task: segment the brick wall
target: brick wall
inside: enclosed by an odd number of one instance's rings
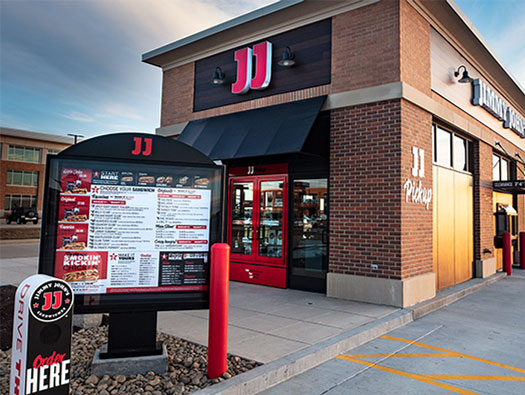
[[[330,233],[329,272],[397,279],[401,278],[401,106],[399,99],[377,103],[355,106],[331,111],[330,152]],[[371,264],[376,264],[379,270],[371,270]]]
[[[165,126],[190,120],[190,115],[193,109],[194,70],[194,62],[168,70],[163,72],[162,89],[161,112],[161,126]]]
[[[384,1],[342,14],[334,16],[332,20],[332,89],[330,93],[334,93],[399,81],[399,1]]]
[[[405,82],[424,93],[430,94],[431,84],[431,78],[430,35],[430,24],[406,1],[402,0],[400,3],[400,11],[399,15],[400,21],[400,80]]]
[[[42,208],[45,178],[45,164],[40,164],[2,160],[0,163],[0,185],[2,185],[2,193],[0,193],[0,210],[3,211],[5,207],[5,194],[30,195],[37,195],[37,207],[40,211]],[[38,188],[26,186],[7,186],[7,170],[34,171],[39,171],[38,184]]]
[[[482,142],[475,143],[474,158],[474,260],[488,259],[494,256],[493,227],[493,212],[492,163],[492,147]],[[482,253],[485,248],[491,251],[491,253]]]
[[[401,145],[402,149],[401,172],[401,184],[409,179],[415,182],[421,181],[423,188],[433,188],[432,149],[432,115],[409,102],[402,100],[401,105]],[[433,199],[427,208],[423,205],[410,201],[406,203],[406,196],[403,191],[401,210],[401,229],[402,239],[401,243],[402,279],[433,271],[433,246],[432,242],[433,232]],[[416,147],[424,150],[424,163],[425,169],[423,179],[412,175],[413,160],[412,147]]]
[[[422,184],[424,188],[432,188],[432,115],[401,99],[356,106],[331,111],[330,202],[330,272],[393,279],[403,279],[432,271],[432,202],[427,210],[424,205],[406,201],[402,185],[407,178],[415,179],[411,174],[413,164],[412,146],[424,149],[426,169]],[[371,264],[378,265],[378,270],[371,270]]]
[[[194,113],[193,106],[194,62],[168,70],[163,73],[161,127],[192,120],[263,107],[335,93],[393,82],[400,80],[399,1],[383,1],[336,16],[332,19],[332,84],[272,96]]]

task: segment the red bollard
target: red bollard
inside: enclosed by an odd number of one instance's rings
[[[512,251],[511,236],[509,232],[503,234],[503,270],[507,273],[508,277],[512,275]]]
[[[525,232],[521,232],[520,235],[520,269],[525,270]]]
[[[227,372],[227,338],[228,316],[229,277],[230,245],[223,243],[217,243],[212,246],[211,251],[210,292],[209,324],[208,339],[208,371],[207,375],[211,379],[220,377],[222,374]]]

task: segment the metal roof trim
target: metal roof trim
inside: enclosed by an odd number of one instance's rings
[[[221,32],[254,20],[271,14],[295,5],[303,2],[306,0],[282,0],[277,2],[242,15],[202,31],[173,42],[143,54],[142,57],[142,61],[145,62],[155,57],[184,46]]]

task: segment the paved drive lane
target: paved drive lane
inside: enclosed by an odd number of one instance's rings
[[[451,393],[468,394],[525,394],[525,275],[524,271],[514,270],[515,275],[497,282],[449,306],[342,355],[264,392],[264,394],[287,394],[291,393],[314,394],[443,394]]]

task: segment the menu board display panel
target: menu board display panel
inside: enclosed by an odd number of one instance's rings
[[[54,235],[52,275],[68,282],[76,295],[94,296],[159,293],[207,292],[209,281],[210,247],[217,237],[219,226],[214,222],[219,219],[221,172],[217,167],[202,167],[102,161],[88,161],[60,158],[54,158],[50,162],[50,186],[56,201],[46,223],[49,235]],[[99,297],[89,299],[99,301]]]

